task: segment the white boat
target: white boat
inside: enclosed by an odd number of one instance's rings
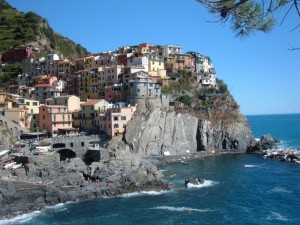
[[[20,164],[16,164],[11,167],[12,170],[15,170],[21,167],[22,165],[22,163],[18,163]]]
[[[0,158],[4,157],[9,151],[10,150],[1,150],[0,153]]]
[[[43,153],[48,152],[51,147],[52,146],[36,146],[32,151],[33,154],[39,154]]]

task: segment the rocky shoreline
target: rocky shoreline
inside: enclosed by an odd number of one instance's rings
[[[60,157],[58,153],[49,153],[42,155],[27,155],[14,158],[18,162],[24,165],[16,170],[0,170],[0,215],[1,219],[13,217],[30,212],[61,203],[72,202],[78,202],[86,200],[110,196],[111,197],[129,193],[145,191],[159,191],[172,189],[174,186],[163,179],[163,175],[156,167],[161,164],[178,163],[187,163],[191,160],[202,159],[206,157],[217,156],[225,154],[236,154],[245,153],[245,150],[209,150],[183,154],[154,156],[143,157],[134,153],[125,145],[120,145],[120,142],[110,143],[110,149],[103,149],[108,153],[104,155],[99,162],[94,162],[90,165],[87,165],[79,158],[68,159],[64,161],[60,161]],[[300,155],[297,151],[284,149],[280,150],[276,149],[276,140],[270,135],[265,135],[257,142],[252,151],[248,151],[248,153],[254,153],[263,155],[267,158],[273,158],[291,162],[300,163]]]
[[[217,156],[222,154],[245,153],[245,151],[219,151],[211,150],[170,156],[150,157],[140,157],[132,153],[128,150],[119,149],[118,151],[107,149],[108,153],[106,158],[101,160],[101,162],[95,162],[90,165],[86,165],[80,158],[74,158],[69,160],[61,161],[58,153],[49,153],[42,155],[29,155],[22,157],[17,157],[16,161],[26,163],[21,167],[15,170],[0,170],[0,218],[11,218],[22,214],[40,210],[48,206],[69,202],[80,202],[86,200],[104,197],[111,197],[129,193],[145,191],[161,191],[173,189],[175,187],[163,179],[163,174],[157,169],[157,165],[173,163],[186,163],[191,160],[202,159],[206,157]]]
[[[0,173],[0,218],[14,217],[26,213],[41,209],[45,207],[61,203],[71,202],[75,202],[107,196],[116,196],[128,193],[144,191],[158,191],[171,189],[172,185],[163,180],[163,175],[154,164],[125,150],[116,151],[109,159],[99,162],[95,162],[88,166],[79,158],[74,158],[69,160],[60,161],[59,154],[53,153],[38,156],[32,155],[22,157],[16,160],[28,160],[25,165],[15,170],[1,170]]]

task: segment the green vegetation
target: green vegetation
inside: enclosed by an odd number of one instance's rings
[[[263,0],[259,1],[253,0],[218,0],[214,1],[208,0],[195,0],[208,9],[211,13],[217,16],[217,21],[224,22],[231,22],[235,31],[237,36],[248,36],[251,32],[256,31],[261,31],[266,32],[271,31],[275,24],[275,19],[276,13],[280,13],[281,11],[285,11],[285,15],[282,19],[281,24],[286,19],[289,13],[295,10],[298,16],[300,17],[300,13],[299,0]],[[298,21],[293,29],[299,29]]]
[[[193,102],[193,97],[190,96],[186,94],[183,95],[178,98],[177,97],[177,101],[184,103],[186,105],[191,106]]]
[[[162,87],[162,93],[168,94],[172,94],[174,100],[183,103],[184,107],[180,106],[175,108],[177,112],[189,111],[189,113],[192,113],[200,119],[208,119],[212,121],[222,121],[222,123],[230,123],[239,119],[239,106],[231,95],[226,84],[225,84],[223,80],[217,79],[217,87],[197,87],[195,83],[195,77],[189,72],[185,70],[177,70],[179,71],[169,74],[169,76],[174,79],[170,79],[170,87]]]
[[[39,43],[41,45],[42,42],[47,44],[40,46],[45,54],[54,52],[57,53],[62,53],[66,57],[72,60],[78,57],[88,54],[87,50],[80,45],[75,43],[69,39],[62,36],[54,32],[49,26],[47,20],[41,17],[33,12],[22,13],[13,8],[4,0],[0,0],[0,53],[6,50],[9,48],[27,44],[33,42]]]
[[[8,81],[12,78],[16,77],[21,71],[21,64],[19,63],[10,63],[12,64],[0,65],[0,82],[4,83]]]

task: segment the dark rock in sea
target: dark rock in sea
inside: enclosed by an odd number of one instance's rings
[[[204,184],[205,180],[204,182],[204,179],[198,179],[200,178],[193,179],[195,178],[191,178],[187,180],[185,180],[185,187],[188,187],[188,183],[189,184],[197,185]]]
[[[277,148],[277,143],[280,142],[276,139],[271,136],[273,135],[267,134],[265,135],[263,135],[260,139],[254,146],[254,147],[248,150],[247,152],[250,153],[258,153],[264,150]]]

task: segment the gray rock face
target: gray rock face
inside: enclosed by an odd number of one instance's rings
[[[162,180],[163,175],[158,171],[156,166],[144,159],[125,150],[118,150],[111,158],[106,161],[94,163],[87,167],[80,158],[75,158],[68,161],[60,161],[59,154],[44,155],[36,156],[27,156],[29,163],[18,169],[11,174],[0,171],[0,217],[8,215],[15,215],[29,211],[39,209],[45,206],[70,201],[77,201],[94,198],[101,196],[112,196],[136,191],[147,190],[164,190],[170,188],[168,183]]]
[[[255,145],[253,148],[249,149],[248,153],[249,152],[260,152],[264,150],[273,149],[277,147],[278,140],[274,138],[269,134],[265,134],[267,135],[263,135],[260,139]]]
[[[238,117],[234,122],[225,124],[221,121],[215,121],[201,120],[194,116],[188,113],[177,113],[173,111],[166,111],[162,109],[161,104],[156,101],[149,111],[145,109],[136,113],[134,119],[126,126],[125,142],[131,147],[133,151],[143,156],[162,155],[167,153],[173,155],[212,149],[241,150],[245,151],[252,146],[255,141],[245,118],[240,112]]]

